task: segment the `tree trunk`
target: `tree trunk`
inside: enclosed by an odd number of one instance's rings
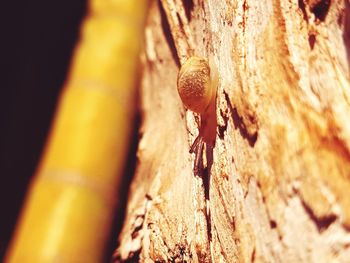
[[[145,44],[142,56],[141,106],[143,117],[138,150],[138,166],[130,191],[126,218],[115,257],[116,261],[163,262],[349,262],[350,258],[350,88],[348,49],[349,45],[350,6],[347,0],[271,0],[203,1],[162,0],[152,3],[145,33]],[[189,153],[190,146],[198,134],[200,116],[184,108],[177,92],[177,75],[180,65],[189,54],[206,57],[217,70],[219,79],[216,101],[216,137],[214,149],[207,147],[204,156],[204,169],[199,176],[193,174],[194,155]]]

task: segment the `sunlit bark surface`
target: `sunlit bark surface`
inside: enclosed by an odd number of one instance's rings
[[[117,261],[131,260],[146,262],[348,262],[350,258],[350,95],[348,54],[349,38],[349,1],[305,0],[290,0],[186,1],[185,7],[180,0],[153,2],[145,32],[145,45],[142,57],[143,73],[141,88],[142,113],[143,117],[138,150],[138,166],[130,191],[127,214],[115,257]],[[216,111],[217,118],[216,139],[212,159],[207,154],[202,177],[192,175],[194,154],[189,154],[189,148],[198,133],[198,116],[184,109],[176,89],[176,79],[182,57],[181,44],[185,37],[193,54],[208,58],[217,69],[219,77]],[[173,7],[170,11],[177,14],[177,22],[168,15],[164,2]]]

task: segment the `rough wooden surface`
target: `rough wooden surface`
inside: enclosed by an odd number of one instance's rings
[[[139,162],[130,192],[127,214],[116,255],[116,261],[166,262],[350,262],[350,85],[348,57],[350,7],[348,1],[310,0],[287,0],[189,1],[183,6],[181,1],[168,0],[177,14],[178,25],[172,20],[160,2],[153,1],[145,34],[145,44],[142,62],[144,70],[141,89],[143,119],[138,155]],[[197,116],[183,108],[176,90],[176,78],[181,58],[181,42],[189,33],[190,39],[184,49],[211,60],[217,68],[220,79],[217,94],[217,133],[212,164],[206,172],[210,175],[209,186],[199,177],[193,175],[193,155],[189,154],[189,147],[198,133]],[[210,198],[205,199],[206,187]]]

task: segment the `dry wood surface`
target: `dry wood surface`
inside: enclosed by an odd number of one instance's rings
[[[152,2],[145,32],[145,44],[142,56],[143,72],[141,87],[141,108],[143,117],[138,150],[138,166],[130,191],[126,218],[115,257],[116,261],[165,262],[350,262],[350,80],[349,69],[350,5],[348,1],[331,0],[279,0],[195,1],[164,0]],[[206,166],[201,177],[192,173],[194,156],[188,151],[198,132],[198,115],[184,108],[177,93],[176,84],[180,65],[189,54],[206,57],[218,71],[219,80],[216,102],[216,134],[215,147],[204,156]]]

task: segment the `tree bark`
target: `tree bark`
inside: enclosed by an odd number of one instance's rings
[[[126,218],[115,257],[116,261],[149,262],[348,262],[350,258],[350,88],[348,49],[349,45],[349,1],[311,0],[278,0],[196,1],[165,0],[160,2],[153,1],[145,31],[145,44],[142,56],[141,105],[143,116],[138,153],[138,166],[130,191]],[[201,177],[193,174],[194,154],[189,153],[190,146],[198,134],[198,115],[183,107],[176,88],[178,70],[185,57],[192,54],[208,58],[217,70],[219,79],[216,101],[216,141],[211,155],[209,146],[204,157],[205,168]]]

